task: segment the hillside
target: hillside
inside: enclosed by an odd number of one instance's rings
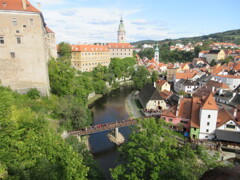
[[[194,43],[207,40],[211,40],[215,42],[230,42],[238,44],[240,44],[240,29],[236,30],[232,30],[223,32],[220,32],[212,34],[200,36],[195,37],[191,37],[175,39],[167,39],[159,41],[159,43],[168,43],[170,42],[174,44],[177,43],[190,43],[188,42]],[[134,42],[131,44],[139,45],[147,43],[150,44],[157,43],[157,41],[151,40],[143,40],[141,41]]]

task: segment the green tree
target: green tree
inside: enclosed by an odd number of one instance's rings
[[[199,56],[199,52],[203,51],[202,50],[202,47],[200,46],[196,46],[195,48],[194,46],[194,51],[195,57],[198,57]]]
[[[158,79],[159,78],[158,73],[157,71],[153,71],[151,74],[151,79],[152,83],[156,82]]]
[[[147,58],[151,60],[154,56],[155,50],[151,48],[148,48],[144,49],[145,50],[139,52],[138,54],[140,57],[141,58],[147,57]]]
[[[88,167],[89,167],[89,169],[87,177],[88,180],[97,180],[104,179],[104,175],[102,171],[100,169],[97,163],[93,158],[92,153],[91,155],[88,149],[87,151],[87,148],[84,142],[79,142],[77,138],[75,136],[71,136],[67,138],[66,141],[68,143],[72,146],[74,151],[80,154],[84,157],[83,162],[84,165]]]
[[[93,86],[95,91],[95,93],[100,94],[106,94],[108,91],[108,89],[107,89],[105,81],[101,80],[100,80],[93,82]]]
[[[217,63],[215,59],[213,59],[210,63],[209,65],[211,66],[215,66]]]
[[[59,103],[55,111],[58,116],[61,119],[61,123],[66,129],[70,130],[75,129],[79,129],[90,125],[92,121],[91,114],[90,110],[77,98],[73,96],[65,96],[60,98]]]
[[[63,42],[61,42],[58,46],[58,52],[61,58],[67,61],[70,61],[71,59],[71,48],[70,44]]]
[[[149,79],[148,78],[150,74],[148,70],[145,67],[141,66],[137,68],[139,69],[133,74],[133,81],[136,88],[140,90],[141,89],[149,82]]]
[[[120,165],[113,169],[111,169],[111,174],[113,179],[174,179],[178,180],[185,179],[190,180],[194,179],[198,179],[201,174],[207,170],[211,168],[215,167],[220,164],[217,162],[217,155],[213,156],[208,155],[203,148],[192,149],[189,144],[183,145],[178,145],[177,141],[174,137],[173,133],[168,127],[169,125],[163,120],[157,120],[153,118],[143,119],[139,120],[138,124],[135,128],[130,137],[127,143],[123,145],[120,149]]]
[[[40,91],[39,93],[38,89],[34,88],[32,89],[31,89],[27,92],[27,96],[32,99],[36,99],[40,97]]]
[[[88,168],[82,164],[83,157],[75,153],[70,146],[66,144],[60,136],[50,130],[49,129],[45,120],[41,116],[37,115],[27,108],[19,109],[13,106],[8,109],[8,113],[5,117],[0,119],[1,128],[0,135],[1,140],[0,143],[0,162],[7,166],[8,176],[9,179],[80,179],[86,179]]]
[[[50,60],[48,65],[49,71],[49,76],[50,82],[51,92],[56,95],[61,96],[73,94],[74,90],[74,83],[75,73],[75,69],[70,66],[70,64],[60,59],[56,60]]]

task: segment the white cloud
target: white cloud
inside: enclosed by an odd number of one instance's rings
[[[124,15],[123,18],[125,26],[127,33],[127,41],[130,42],[136,41],[144,39],[152,39],[157,40],[166,38],[169,36],[167,27],[163,27],[160,23],[149,22],[145,19],[137,19],[129,18],[133,15],[141,11],[141,9],[126,9],[123,11],[117,8],[101,8],[82,7],[78,8],[64,8],[57,10],[43,10],[43,14],[48,25],[56,34],[57,42],[66,41],[70,43],[87,42],[91,43],[96,42],[116,42],[117,38],[117,31],[121,15],[122,14]]]

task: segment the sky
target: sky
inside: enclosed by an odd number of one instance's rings
[[[126,32],[126,41],[133,42],[143,40],[161,40],[169,38],[174,39],[174,38],[189,37],[203,35],[230,30],[240,29],[240,13],[239,9],[240,5],[240,0],[155,0],[29,0],[35,7],[39,1],[41,5],[41,10],[47,24],[56,34],[56,39],[57,43],[64,41],[72,44],[83,43],[90,43],[99,42],[104,43],[117,41],[117,32],[120,19],[122,15],[125,26]]]

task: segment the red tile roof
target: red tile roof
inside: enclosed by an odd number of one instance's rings
[[[31,3],[27,0],[26,1],[26,9],[23,8],[22,0],[0,0],[0,10],[10,10],[19,11],[34,12],[41,12],[38,9],[31,5]]]
[[[191,72],[187,73],[177,73],[175,74],[176,76],[175,75],[176,79],[191,79],[192,78],[197,74],[194,72],[191,73]]]
[[[196,128],[200,128],[200,121],[199,117],[200,109],[202,102],[201,104],[201,99],[196,97],[193,97],[192,104],[191,119],[191,127]]]
[[[173,93],[174,92],[170,92],[166,90],[165,90],[161,92],[160,93],[161,97],[165,99],[168,99]]]
[[[157,80],[156,82],[157,86],[162,86],[168,81],[164,80]]]
[[[218,107],[216,103],[212,93],[211,92],[205,101],[202,107],[202,109],[207,110],[218,110]]]
[[[106,51],[110,51],[107,46],[103,45],[71,45],[72,49],[72,52],[99,52]]]
[[[107,44],[108,48],[113,49],[130,49],[128,48],[132,49],[133,48],[131,44],[129,43],[109,43]]]
[[[49,33],[54,33],[49,27],[45,26],[46,31]]]
[[[235,121],[233,116],[224,108],[220,109],[218,112],[217,123],[217,127],[219,127],[224,124],[230,120],[234,120]],[[237,121],[236,123],[238,124]]]

